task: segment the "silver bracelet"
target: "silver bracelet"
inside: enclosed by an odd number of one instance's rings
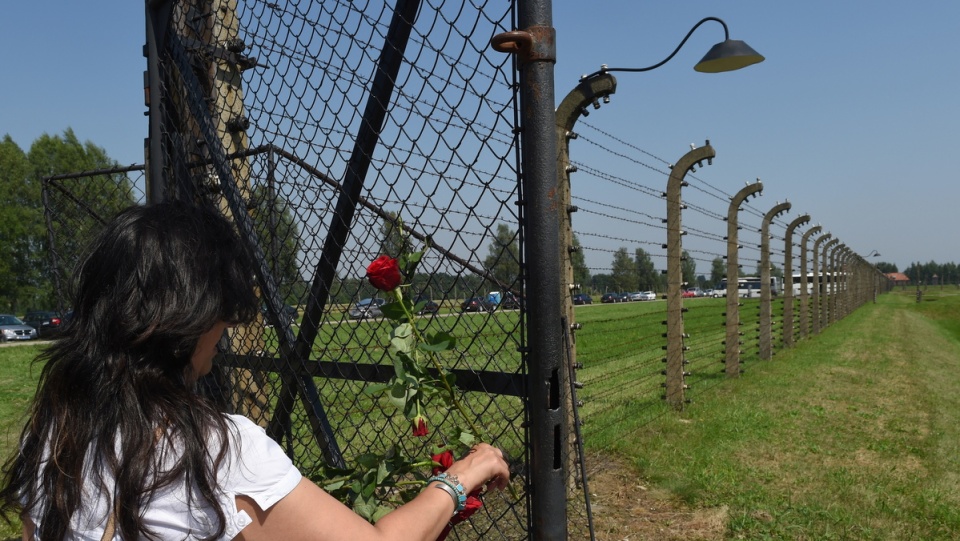
[[[452,514],[456,514],[458,505],[458,497],[455,491],[452,487],[445,483],[437,481],[433,486],[447,493],[452,498],[454,505],[454,510]]]

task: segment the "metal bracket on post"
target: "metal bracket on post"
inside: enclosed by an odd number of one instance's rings
[[[784,268],[783,273],[784,277],[783,292],[784,301],[783,316],[783,344],[785,348],[789,348],[793,346],[794,342],[793,338],[794,316],[793,271],[793,244],[792,240],[794,232],[798,227],[810,221],[810,214],[804,214],[795,219],[787,226],[784,238],[785,242],[784,263]]]
[[[716,153],[707,140],[705,146],[689,150],[671,169],[666,190],[667,210],[667,355],[666,378],[666,399],[668,404],[678,411],[684,407],[684,331],[682,312],[683,308],[682,295],[682,268],[681,189],[686,183],[683,179],[688,171],[698,165],[702,167],[702,161],[707,160],[710,165]]]
[[[541,25],[533,25],[523,30],[517,30],[505,32],[494,36],[491,40],[491,47],[498,52],[514,54],[521,66],[528,63],[546,61],[556,63],[556,32],[554,27]]]
[[[740,371],[739,365],[740,361],[739,335],[740,331],[738,282],[739,272],[738,253],[739,249],[738,238],[738,216],[740,205],[751,196],[757,196],[762,193],[763,186],[758,178],[755,183],[747,185],[731,198],[727,216],[727,271],[726,306],[725,371],[728,377],[739,377]]]
[[[804,233],[802,237],[800,245],[801,249],[800,266],[800,307],[799,324],[800,338],[806,338],[809,334],[810,315],[809,310],[809,298],[810,294],[807,271],[807,260],[808,262],[807,250],[808,240],[813,236],[820,233],[823,229],[819,224]],[[816,270],[814,270],[814,276],[816,276]]]
[[[760,273],[761,277],[760,298],[759,359],[768,360],[772,358],[772,297],[770,263],[769,229],[771,221],[781,214],[790,210],[792,206],[788,201],[776,205],[763,216],[761,228],[761,246]]]

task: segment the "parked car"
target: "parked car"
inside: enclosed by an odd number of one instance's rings
[[[283,308],[282,315],[284,319],[284,324],[288,324],[296,321],[299,316],[299,312],[297,308],[286,304]],[[261,305],[261,311],[265,319],[269,320],[268,310],[266,305]]]
[[[461,305],[461,312],[492,312],[495,308],[495,306],[485,299],[480,297],[472,297],[465,300]]]
[[[612,303],[621,302],[620,294],[616,293],[606,293],[601,296],[601,303]]]
[[[26,324],[36,329],[38,338],[44,338],[49,339],[58,336],[61,332],[64,321],[58,312],[52,311],[28,311],[22,321]]]
[[[26,324],[21,320],[15,316],[11,315],[0,315],[0,342],[19,340],[32,340],[38,338],[37,330],[31,326]]]
[[[639,301],[643,300],[641,292],[631,292],[627,294],[630,301]]]
[[[656,300],[657,296],[655,292],[651,291],[645,291],[640,293],[641,299],[641,300],[645,301],[649,301]]]
[[[716,297],[714,289],[707,289],[703,291],[703,296],[708,297]]]
[[[423,296],[419,296],[413,301],[415,306],[416,306],[423,302],[423,306],[417,310],[417,315],[434,314],[439,311],[439,304],[427,297]]]
[[[692,289],[687,289],[682,292],[682,297],[685,298],[693,298],[697,296],[695,291]]]
[[[593,302],[592,298],[589,294],[575,294],[572,299],[573,305],[586,305],[594,303]]]
[[[626,292],[624,292],[619,294],[619,302],[630,302],[630,294]]]
[[[511,292],[506,292],[508,293],[504,294],[500,302],[499,307],[505,310],[515,310],[520,309],[523,305],[523,301],[522,297],[519,298]]]
[[[355,303],[348,311],[349,318],[355,319],[378,318],[384,316],[379,308],[386,303],[386,300],[381,298],[366,298]]]

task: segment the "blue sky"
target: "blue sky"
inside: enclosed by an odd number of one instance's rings
[[[700,74],[691,68],[710,46],[722,39],[722,28],[713,22],[703,25],[670,63],[649,73],[618,73],[618,90],[612,101],[583,121],[664,160],[673,161],[708,138],[718,153],[713,165],[698,171],[697,177],[727,193],[734,193],[746,182],[761,178],[765,195],[750,204],[763,212],[786,198],[794,204],[787,221],[804,212],[861,255],[876,250],[902,269],[915,261],[960,261],[960,237],[955,232],[960,192],[954,161],[958,119],[960,2],[831,1],[781,2],[742,0],[737,2],[596,0],[587,2],[556,1],[553,13],[557,36],[556,93],[558,101],[577,84],[579,75],[595,71],[600,65],[640,67],[656,63],[672,51],[692,25],[705,16],[719,16],[729,25],[732,38],[745,40],[768,59],[763,63],[731,74]],[[73,128],[80,139],[93,141],[121,164],[142,163],[147,122],[143,114],[143,3],[129,0],[86,2],[35,0],[6,3],[0,23],[0,134],[9,134],[25,150],[37,136]],[[627,170],[581,140],[572,145],[572,158],[612,172]],[[690,200],[725,214],[725,206],[691,191]],[[604,190],[586,178],[573,191],[586,196]],[[640,181],[650,186],[666,181],[653,172]],[[576,216],[586,232],[591,228],[588,217]],[[602,270],[603,260],[589,265]]]

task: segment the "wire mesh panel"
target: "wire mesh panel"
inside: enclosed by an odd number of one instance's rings
[[[132,204],[145,202],[144,170],[143,166],[126,167],[59,175],[42,179],[42,196],[50,250],[52,279],[60,305],[57,309],[63,314],[71,309],[67,300],[73,285],[72,280],[74,271],[82,252],[106,222],[120,210]]]

